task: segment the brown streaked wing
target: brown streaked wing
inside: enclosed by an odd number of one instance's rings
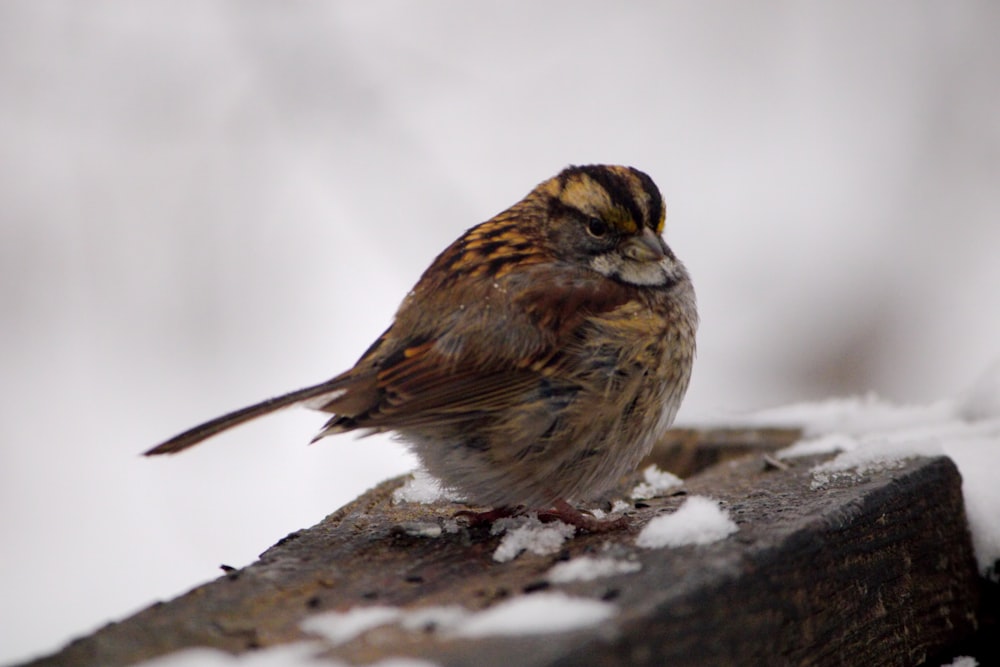
[[[466,418],[504,409],[525,399],[541,380],[553,371],[552,365],[565,361],[565,352],[575,348],[574,337],[587,318],[613,310],[630,299],[630,288],[605,280],[575,280],[563,278],[534,288],[515,304],[519,317],[532,321],[540,332],[534,344],[535,353],[529,358],[508,359],[496,348],[485,349],[478,336],[468,335],[459,358],[448,356],[436,348],[436,339],[425,340],[393,353],[381,348],[381,359],[366,359],[369,365],[343,396],[322,407],[326,411],[351,418],[352,428],[390,429],[415,425],[460,421]]]

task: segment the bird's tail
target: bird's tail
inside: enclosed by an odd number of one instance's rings
[[[322,383],[277,396],[226,414],[187,430],[145,452],[146,456],[177,453],[195,445],[219,433],[266,414],[310,400],[325,397],[324,402],[333,401],[344,392],[345,377],[341,376]]]

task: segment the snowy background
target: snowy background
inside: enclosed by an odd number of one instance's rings
[[[286,3],[158,0],[131,2],[14,0],[0,4],[0,587],[0,663],[27,657],[217,575],[219,563],[242,566],[287,532],[308,526],[375,483],[413,465],[400,446],[386,440],[341,438],[306,447],[322,416],[293,411],[236,431],[178,458],[145,460],[138,453],[183,428],[232,408],[328,377],[350,365],[389,321],[396,305],[430,260],[464,229],[502,210],[569,163],[612,162],[639,166],[658,182],[668,203],[667,241],[694,274],[703,324],[693,383],[680,421],[717,420],[782,403],[873,391],[894,401],[922,403],[958,394],[1000,354],[1000,40],[1000,5],[991,2],[913,3],[904,9],[866,3],[636,3],[615,11],[598,2],[518,2],[490,8],[459,2]]]

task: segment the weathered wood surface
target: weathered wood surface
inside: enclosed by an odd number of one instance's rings
[[[669,430],[651,454],[647,462],[655,464],[659,467],[685,479],[716,464],[752,454],[766,454],[790,446],[802,436],[801,430],[793,428],[714,428],[710,429],[676,428]]]
[[[363,665],[387,656],[414,655],[442,665],[692,665],[725,664],[835,665],[913,665],[945,655],[951,645],[974,634],[979,584],[964,515],[958,472],[948,458],[913,459],[897,469],[871,473],[858,482],[838,482],[819,490],[810,489],[812,460],[799,460],[786,470],[768,465],[761,455],[716,465],[687,479],[683,492],[717,498],[739,526],[739,532],[713,544],[651,550],[635,547],[635,536],[651,517],[677,509],[685,497],[675,494],[638,503],[629,529],[607,534],[578,534],[555,556],[522,555],[512,562],[498,563],[491,558],[499,539],[482,526],[433,537],[414,537],[404,528],[410,522],[440,524],[455,513],[457,505],[393,505],[391,498],[402,479],[388,480],[311,528],[293,533],[262,554],[259,562],[102,629],[31,665],[126,665],[186,647],[203,646],[238,653],[308,638],[298,624],[315,613],[377,604],[413,608],[458,604],[472,610],[543,589],[614,602],[619,612],[595,629],[536,636],[455,639],[433,632],[384,627],[330,649],[327,655]],[[557,560],[606,553],[639,561],[641,571],[584,582],[550,584],[544,575]]]

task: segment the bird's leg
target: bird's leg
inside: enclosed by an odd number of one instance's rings
[[[576,509],[563,499],[558,499],[553,505],[552,509],[538,512],[539,521],[546,522],[559,521],[593,533],[607,532],[629,527],[628,517],[623,516],[610,520],[603,520],[582,512]]]
[[[599,519],[590,514],[579,511],[563,499],[559,499],[553,503],[552,508],[537,512],[538,520],[544,523],[559,521],[583,530],[593,533],[608,532],[629,527],[629,521],[627,517],[623,516],[613,519]],[[455,513],[454,518],[465,518],[469,527],[475,527],[483,525],[490,525],[500,519],[524,514],[526,509],[523,505],[515,507],[501,507],[479,512],[471,510],[461,510]]]

